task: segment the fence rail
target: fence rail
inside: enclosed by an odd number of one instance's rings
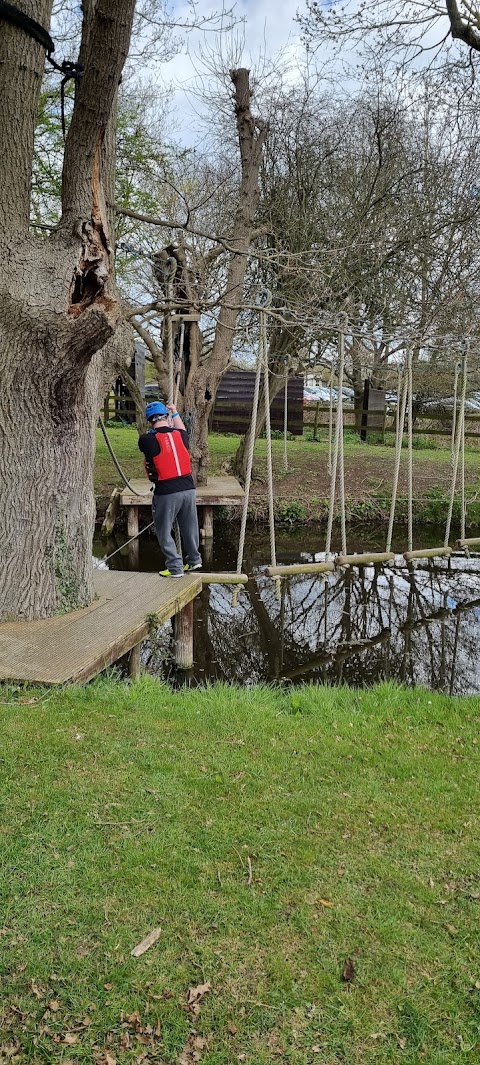
[[[451,437],[451,430],[453,414],[446,411],[441,413],[423,412],[416,414],[413,421],[413,430],[415,434]],[[329,428],[329,405],[321,402],[311,402],[304,405],[304,425],[313,425],[313,437],[316,441],[318,430]],[[387,433],[396,433],[395,413],[386,413],[383,427],[378,427],[378,422],[374,425],[366,426],[366,432],[377,435],[383,435]],[[480,412],[465,412],[465,421],[472,425],[477,425],[479,430],[465,428],[465,437],[476,438],[480,439]],[[354,429],[356,425],[355,413],[353,409],[343,409],[343,423],[344,429]],[[377,420],[379,415],[375,412]]]

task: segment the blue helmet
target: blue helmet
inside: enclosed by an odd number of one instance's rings
[[[146,407],[146,416],[148,421],[156,417],[166,417],[169,413],[168,409],[164,403],[157,401],[149,403]]]

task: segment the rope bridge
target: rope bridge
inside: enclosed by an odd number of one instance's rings
[[[271,433],[269,411],[269,375],[267,337],[267,317],[271,303],[271,293],[265,289],[258,295],[259,331],[254,396],[247,452],[245,492],[237,560],[237,573],[242,567],[251,483],[259,396],[262,373],[265,404],[265,421],[268,505],[271,561],[265,572],[277,580],[277,594],[279,589],[279,578],[312,573],[325,574],[338,568],[393,562],[395,555],[391,548],[395,518],[401,457],[405,434],[407,438],[407,547],[403,554],[405,562],[412,563],[421,558],[449,557],[454,549],[449,545],[456,492],[460,491],[460,536],[455,546],[466,551],[480,543],[480,537],[466,537],[465,460],[465,412],[468,366],[468,346],[455,368],[454,405],[451,438],[451,472],[448,509],[443,544],[432,548],[415,548],[413,542],[413,351],[409,347],[405,367],[399,367],[397,394],[395,447],[392,493],[385,549],[381,552],[349,554],[347,549],[343,417],[343,388],[345,365],[345,321],[338,330],[337,403],[333,419],[333,366],[330,377],[329,436],[327,469],[330,479],[330,487],[324,561],[283,566],[276,563]],[[336,556],[331,552],[332,525],[337,514],[340,524],[341,550]]]

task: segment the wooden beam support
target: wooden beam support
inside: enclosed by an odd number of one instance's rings
[[[449,557],[451,554],[453,549],[450,547],[436,547],[436,548],[413,550],[404,552],[403,557],[407,562],[416,559],[442,557]]]
[[[336,567],[355,566],[361,566],[387,562],[393,561],[395,557],[394,552],[380,552],[378,553],[368,553],[345,555],[339,555],[336,559]]]
[[[174,655],[177,668],[183,670],[188,670],[193,668],[194,649],[193,636],[194,609],[193,600],[188,603],[179,611],[175,615],[174,625],[175,643]]]
[[[130,505],[127,509],[127,533],[129,538],[138,535],[139,531],[139,507]]]
[[[214,532],[213,519],[213,506],[209,505],[202,505],[202,531],[204,539],[213,539]]]
[[[266,568],[265,573],[270,577],[288,577],[303,574],[311,574],[331,572],[335,571],[335,562],[327,562],[298,564],[286,566],[271,566]]]
[[[141,655],[140,657],[141,644],[137,643],[131,650],[128,657],[128,673],[131,678],[135,679],[139,677],[141,672]]]

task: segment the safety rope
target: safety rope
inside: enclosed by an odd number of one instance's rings
[[[462,358],[462,384],[460,404],[456,422],[456,436],[454,450],[454,455],[452,471],[449,506],[447,515],[444,544],[444,547],[448,547],[449,543],[456,485],[457,481],[458,468],[460,451],[464,437],[464,422],[467,376],[467,353]],[[464,529],[464,520],[461,527]]]
[[[330,553],[335,501],[338,461],[340,446],[340,436],[343,435],[343,406],[340,412],[340,403],[338,400],[336,411],[335,431],[331,467],[331,473],[328,517],[326,537],[326,546],[325,548],[327,560]],[[338,398],[343,394],[344,352],[344,344],[340,342],[340,337],[344,335],[339,333],[339,360],[337,373],[338,389]]]
[[[145,492],[138,492],[133,486],[126,476],[118,461],[108,436],[105,425],[101,416],[99,416],[98,421],[101,431],[107,445],[108,450],[116,468],[125,485],[134,495],[141,496],[147,496],[151,495],[152,489],[150,488]]]
[[[392,538],[397,497],[399,473],[401,460],[401,455],[405,421],[408,384],[408,376],[405,372],[402,389],[401,382],[401,374],[399,374],[399,382],[397,394],[396,428],[395,445],[395,455],[393,479],[389,521],[385,551],[390,553]]]

